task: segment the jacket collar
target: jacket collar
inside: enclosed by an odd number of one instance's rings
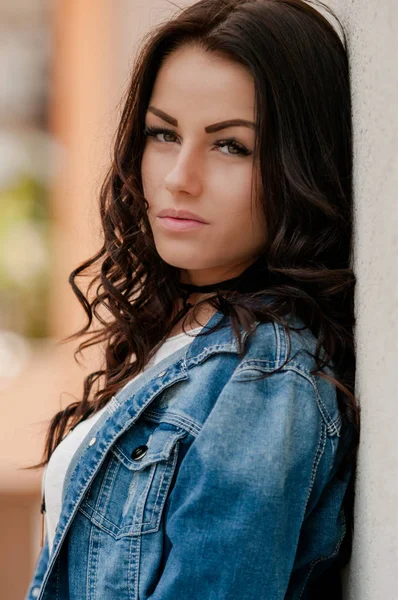
[[[172,381],[187,378],[189,369],[203,362],[211,355],[224,352],[238,354],[239,350],[238,343],[231,326],[231,320],[229,316],[224,316],[221,311],[217,311],[203,327],[208,330],[220,322],[220,328],[208,334],[192,336],[192,342],[186,345],[164,358],[159,362],[142,372],[138,379],[133,379],[118,391],[108,403],[108,412],[113,412],[133,396],[146,389],[153,389],[155,384],[156,391]],[[240,327],[242,343],[246,342],[248,333]],[[99,428],[106,415],[97,422]],[[256,320],[255,327],[260,323]]]
[[[231,320],[230,316],[224,316],[221,311],[217,311],[204,326],[203,331],[210,329],[217,323],[221,324],[220,328],[210,334],[205,333],[203,336],[201,330],[188,347],[186,354],[186,366],[189,368],[204,361],[210,355],[221,352],[239,353],[238,341],[231,325]],[[239,326],[242,343],[244,346],[249,334],[242,326]],[[261,297],[265,304],[273,300],[271,295],[264,293]],[[260,324],[260,321],[254,321],[253,330]]]
[[[186,365],[188,369],[193,366],[202,362],[213,354],[223,352],[239,354],[238,342],[231,325],[231,320],[230,316],[224,316],[221,311],[217,311],[209,320],[198,334],[194,337],[192,342],[188,346],[185,358]],[[241,338],[244,346],[249,334],[240,325]],[[205,332],[217,324],[220,324],[220,328],[209,334]],[[260,321],[256,321],[253,328],[256,328]]]

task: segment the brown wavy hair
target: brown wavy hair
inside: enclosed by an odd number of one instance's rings
[[[350,83],[347,41],[343,27],[335,14],[323,3],[298,0],[202,0],[180,10],[175,16],[146,35],[137,55],[115,139],[111,165],[100,190],[100,210],[103,232],[103,245],[97,253],[71,272],[69,281],[87,316],[87,325],[63,341],[84,337],[74,355],[95,344],[104,343],[104,366],[84,379],[82,399],[69,405],[54,416],[49,425],[42,462],[29,468],[42,468],[69,429],[104,406],[117,391],[142,370],[172,329],[179,302],[180,269],[166,263],[158,254],[147,216],[148,204],[143,194],[141,162],[145,142],[144,119],[157,72],[165,57],[184,43],[231,59],[245,66],[254,77],[256,121],[258,132],[254,154],[258,161],[264,194],[261,199],[267,225],[267,248],[262,258],[271,276],[265,291],[273,298],[270,304],[259,303],[257,294],[219,292],[197,303],[195,309],[205,302],[229,317],[237,338],[241,324],[248,331],[255,320],[281,322],[290,340],[286,314],[298,315],[317,338],[315,373],[332,381],[336,388],[341,414],[355,432],[355,442],[345,464],[355,469],[359,434],[360,408],[355,396],[354,305],[355,276],[351,267],[352,251],[352,132]],[[340,27],[342,39],[326,17],[310,4],[318,6],[335,18]],[[354,485],[352,476],[346,501],[351,525]],[[82,275],[91,277],[86,294],[77,286],[76,279]],[[334,379],[322,371],[325,364],[333,364]],[[325,360],[320,359],[321,348],[325,351]],[[349,537],[346,561],[351,551]]]

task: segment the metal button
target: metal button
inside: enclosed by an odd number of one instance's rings
[[[89,442],[89,446],[90,446],[94,445],[96,441],[96,437],[93,437]]]
[[[37,598],[39,596],[40,588],[36,586],[32,588],[31,595],[35,598]]]
[[[165,371],[160,372],[157,377],[163,377],[167,372],[167,370],[163,370]]]
[[[131,454],[131,458],[134,460],[139,460],[147,453],[148,447],[147,445],[140,445],[133,450]]]

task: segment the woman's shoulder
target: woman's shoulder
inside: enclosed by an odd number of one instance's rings
[[[322,371],[328,378],[316,374],[317,364],[315,357],[317,342],[317,338],[299,317],[286,317],[287,327],[277,322],[258,323],[255,330],[249,337],[246,348],[246,353],[239,366],[239,371],[248,380],[257,373],[262,372],[268,376],[278,377],[281,382],[295,379],[298,383],[296,389],[300,391],[300,396],[305,396],[316,405],[320,415],[330,433],[339,433],[342,423],[341,415],[338,404],[336,386],[329,378],[333,380],[336,376],[332,364],[323,367]],[[321,348],[321,359],[323,354]]]
[[[317,338],[307,325],[297,316],[293,317],[290,315],[285,317],[286,325],[275,321],[262,323],[257,321],[255,330],[250,334],[246,348],[245,358],[249,358],[256,359],[261,362],[278,367],[288,361],[289,364],[310,372],[316,366],[315,356],[317,344]]]

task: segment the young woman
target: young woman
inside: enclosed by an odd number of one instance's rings
[[[100,194],[104,241],[101,251],[71,273],[70,282],[88,317],[88,325],[75,335],[89,336],[78,348],[101,342],[105,346],[103,368],[86,378],[82,399],[54,416],[49,429],[43,461],[43,513],[46,525],[43,545],[26,598],[45,600],[225,600],[340,599],[340,569],[350,559],[355,462],[359,436],[359,409],[354,392],[354,275],[350,265],[352,241],[352,150],[349,69],[346,47],[330,23],[316,8],[300,0],[200,0],[151,32],[138,55],[115,143],[113,162]],[[77,287],[77,275],[98,268],[86,295]],[[95,317],[100,326],[90,329]]]

